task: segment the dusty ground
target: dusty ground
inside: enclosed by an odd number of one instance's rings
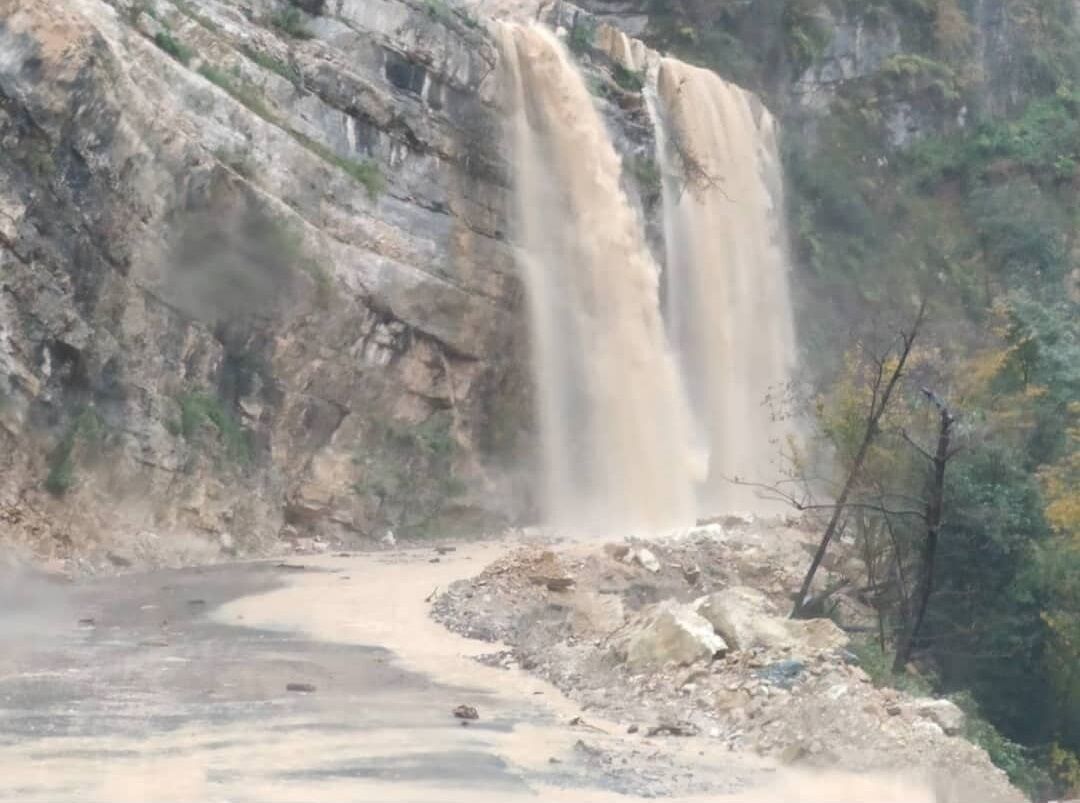
[[[929,803],[932,798],[910,775],[901,783],[877,777],[831,779],[786,768],[776,757],[728,747],[726,741],[705,735],[686,739],[626,733],[626,722],[563,694],[532,671],[487,665],[477,658],[511,647],[477,641],[448,631],[429,617],[436,593],[504,558],[508,549],[537,550],[534,540],[517,538],[510,543],[465,545],[440,554],[433,547],[362,555],[324,555],[196,569],[125,574],[70,583],[34,576],[9,577],[3,602],[9,614],[0,635],[0,800],[33,803],[279,802],[494,803],[537,799],[583,803],[629,802],[663,796],[675,801],[716,801],[721,794],[738,794],[738,800]],[[458,704],[476,707],[480,718],[464,727],[451,713]],[[289,692],[292,683],[309,684],[313,692]]]
[[[52,803],[89,800],[96,803],[334,801],[476,802],[536,799],[586,801],[633,800],[642,795],[728,789],[771,769],[748,757],[745,768],[724,756],[702,757],[685,745],[635,743],[567,724],[580,710],[549,685],[527,674],[488,669],[471,658],[486,646],[451,634],[428,618],[428,595],[494,557],[498,548],[477,546],[439,559],[431,548],[388,555],[330,556],[122,575],[67,584],[37,575],[9,576],[4,604],[10,615],[0,633],[0,800]],[[480,719],[463,727],[451,712],[460,703],[477,707]],[[312,693],[288,692],[289,683],[311,684]]]

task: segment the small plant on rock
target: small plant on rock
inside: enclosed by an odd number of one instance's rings
[[[255,177],[256,167],[249,151],[237,149],[227,149],[222,147],[215,150],[214,155],[217,160],[244,178],[250,180]]]
[[[298,89],[303,86],[303,75],[297,66],[255,49],[246,44],[240,46],[241,52],[257,65],[273,72],[289,81]]]
[[[279,126],[279,121],[267,104],[264,97],[258,88],[248,83],[235,74],[228,73],[212,64],[206,63],[199,68],[199,74],[222,89],[257,115],[268,122]]]
[[[62,496],[73,487],[75,480],[75,473],[77,465],[77,448],[81,443],[85,447],[93,447],[100,443],[104,423],[95,409],[87,407],[83,409],[74,419],[49,457],[49,472],[45,481],[45,489],[55,496]]]
[[[569,35],[567,43],[570,50],[576,54],[580,55],[593,48],[595,39],[596,25],[591,19],[582,18],[580,15],[575,21]]]
[[[128,9],[127,14],[129,23],[133,26],[137,26],[141,15],[145,14],[153,19],[157,19],[156,13],[153,7],[145,0],[135,0]]]
[[[641,72],[630,70],[620,64],[615,64],[613,72],[613,77],[617,85],[624,90],[631,92],[639,93],[643,90],[645,83],[644,77]]]
[[[166,29],[157,33],[154,38],[155,44],[162,50],[167,53],[180,63],[187,66],[196,53],[176,39],[170,30]]]
[[[212,33],[218,33],[219,29],[217,25],[212,19],[201,13],[186,0],[173,0],[174,4],[179,11]]]
[[[208,434],[221,444],[227,456],[239,464],[249,464],[253,458],[253,446],[249,432],[242,427],[218,396],[204,392],[191,392],[180,397],[179,402],[181,410],[180,423],[180,433],[186,441],[194,445],[204,445]]]
[[[271,25],[287,35],[297,39],[311,39],[314,35],[307,25],[306,18],[299,8],[290,5],[270,17]]]
[[[377,163],[370,159],[356,160],[341,156],[328,147],[300,132],[290,129],[289,132],[295,140],[324,160],[340,168],[358,182],[364,186],[370,199],[374,201],[385,188],[385,179]]]

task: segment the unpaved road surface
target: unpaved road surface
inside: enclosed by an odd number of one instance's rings
[[[582,712],[549,685],[520,671],[484,667],[474,657],[497,648],[448,633],[427,616],[431,592],[478,571],[506,547],[474,544],[435,559],[433,549],[311,558],[126,575],[67,586],[22,579],[8,605],[16,610],[0,628],[0,800],[32,803],[287,802],[488,803],[524,800],[596,802],[668,797],[678,800],[712,800],[728,792],[765,800],[925,801],[925,794],[875,781],[871,792],[844,780],[836,793],[816,792],[801,778],[798,792],[758,792],[778,780],[776,768],[757,758],[713,749],[695,739],[645,739],[585,714],[586,724],[570,724]],[[451,713],[460,704],[477,708],[481,718],[464,726]]]

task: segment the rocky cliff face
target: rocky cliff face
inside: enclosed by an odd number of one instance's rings
[[[44,553],[62,553],[70,547],[170,541],[195,532],[230,549],[254,549],[280,534],[365,533],[503,515],[513,506],[503,466],[529,419],[518,280],[504,239],[506,168],[500,161],[493,46],[473,19],[437,1],[335,0],[289,5],[260,0],[63,0],[1,0],[0,21],[0,503],[6,534],[29,540]]]
[[[1001,116],[1017,111],[1032,94],[1052,86],[1061,67],[1054,40],[1061,29],[1076,24],[1067,3],[1032,4],[1023,0],[937,0],[927,3],[880,0],[835,3],[830,0],[766,0],[756,3],[715,4],[693,0],[583,0],[580,5],[591,13],[656,46],[670,50],[766,96],[772,111],[783,118],[795,148],[813,147],[817,122],[840,104],[872,103],[869,111],[887,127],[890,147],[904,146],[925,134],[958,129],[974,117]]]
[[[521,285],[507,240],[509,198],[495,43],[478,14],[533,16],[535,3],[514,0],[453,6],[439,0],[68,0],[47,6],[32,0],[0,1],[0,528],[44,555],[160,555],[263,550],[277,539],[327,535],[347,538],[470,528],[527,515],[531,391]],[[652,159],[652,132],[640,92],[619,88],[604,54],[594,50],[589,74],[619,147],[630,160]],[[627,174],[646,212],[660,200],[655,180]]]

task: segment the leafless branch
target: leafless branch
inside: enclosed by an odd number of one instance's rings
[[[813,503],[801,500],[781,490],[777,484],[770,484],[741,480],[736,477],[722,477],[725,481],[738,486],[755,488],[767,492],[772,495],[760,497],[774,501],[782,501],[801,512],[824,510],[835,510],[842,507],[850,509],[865,510],[879,513],[883,515],[923,517],[923,512],[916,510],[898,510],[890,509],[881,504],[875,504],[867,502],[846,502],[842,505],[838,503]]]
[[[922,456],[929,461],[933,462],[934,456],[930,453],[913,439],[909,435],[905,430],[901,430],[900,433],[902,438]]]

